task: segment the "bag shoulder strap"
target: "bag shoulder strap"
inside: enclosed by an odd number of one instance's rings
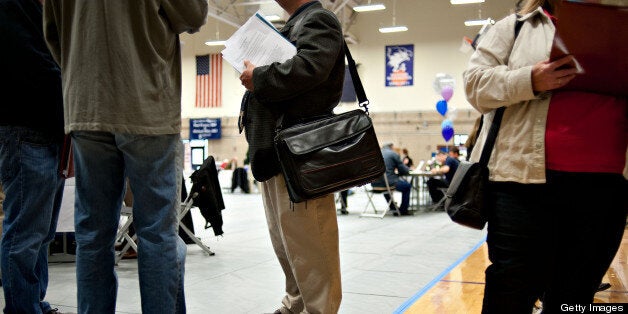
[[[367,115],[369,114],[368,109],[369,100],[368,100],[363,86],[360,78],[358,74],[356,64],[351,54],[346,41],[343,40],[344,47],[345,53],[347,59],[349,70],[358,101],[358,105],[364,108]]]
[[[492,152],[501,123],[502,118],[506,107],[499,107],[496,111],[490,128],[482,152],[479,163],[484,166],[487,166]],[[516,20],[514,31],[514,40],[516,40],[523,25],[524,21]]]

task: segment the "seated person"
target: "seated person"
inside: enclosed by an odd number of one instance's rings
[[[411,187],[410,183],[400,178],[400,175],[407,175],[410,169],[405,165],[403,163],[399,155],[393,149],[393,143],[387,143],[382,146],[382,153],[386,168],[386,174],[388,182],[391,187],[394,186],[396,190],[402,192],[402,202],[398,209],[401,215],[410,215],[408,210]],[[385,187],[385,183],[383,179],[372,182],[372,187]],[[388,194],[383,194],[388,202],[390,197]],[[395,210],[394,206],[391,202],[390,210]]]
[[[407,149],[403,147],[402,151],[403,155],[402,160],[404,165],[405,165],[411,169],[414,167],[412,158],[409,157],[409,153]]]
[[[449,151],[449,156],[456,159],[456,160],[460,160],[460,153],[459,148],[454,146]]]
[[[432,168],[430,173],[437,175],[444,175],[444,178],[441,179],[433,177],[428,180],[427,183],[429,193],[434,204],[438,202],[445,196],[441,189],[444,188],[448,188],[451,181],[458,167],[459,163],[458,159],[453,157],[449,156],[446,149],[440,149],[436,156],[436,160],[442,165],[438,168]]]

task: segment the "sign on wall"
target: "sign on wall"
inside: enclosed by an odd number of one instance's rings
[[[387,46],[385,47],[386,57],[386,78],[385,76],[386,87],[409,86],[413,86],[413,76],[414,44],[409,45],[401,45]]]
[[[221,137],[221,118],[203,118],[201,119],[190,119],[190,140],[218,139],[222,138]]]

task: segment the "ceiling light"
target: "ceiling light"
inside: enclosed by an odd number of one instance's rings
[[[212,41],[207,41],[206,40],[205,45],[212,46],[219,46],[224,45],[226,41],[224,40],[210,40]]]
[[[486,1],[484,0],[450,0],[450,3],[454,5],[461,4],[479,3],[482,3]]]
[[[468,20],[464,22],[465,26],[481,26],[489,24],[493,24],[496,22],[490,18],[487,19],[481,20]]]
[[[379,3],[377,4],[370,4],[357,6],[353,7],[353,10],[357,12],[363,12],[372,11],[383,10],[386,8],[384,4]]]
[[[390,26],[388,27],[383,27],[379,28],[379,32],[384,33],[403,32],[408,30],[409,29],[405,26]]]
[[[396,19],[395,15],[396,11],[396,0],[393,0],[392,21],[392,26],[378,28],[381,33],[405,32],[409,29],[405,26],[401,25],[396,25]]]

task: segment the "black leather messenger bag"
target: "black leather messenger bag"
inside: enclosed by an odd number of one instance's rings
[[[353,187],[369,183],[380,177],[385,172],[385,166],[371,119],[368,115],[368,102],[353,59],[345,42],[345,53],[349,64],[349,68],[360,106],[365,110],[359,109],[305,123],[295,125],[278,131],[274,140],[275,148],[287,186],[291,201],[296,203]]]

